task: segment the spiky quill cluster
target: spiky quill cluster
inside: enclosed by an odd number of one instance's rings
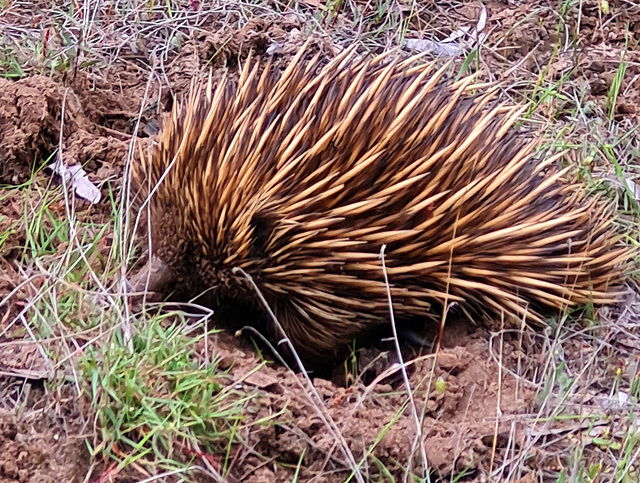
[[[559,155],[539,161],[534,155],[538,141],[523,138],[512,129],[523,109],[491,103],[496,91],[476,96],[472,76],[455,82],[445,80],[445,69],[415,58],[387,62],[388,54],[367,60],[354,60],[354,49],[349,49],[322,67],[318,56],[303,64],[304,47],[283,73],[247,62],[237,82],[225,75],[215,87],[210,82],[203,97],[194,89],[184,109],[177,105],[151,158],[134,166],[134,179],[150,200],[153,265],[191,295],[208,289],[218,308],[235,301],[261,307],[256,291],[234,267],[249,273],[303,359],[318,362],[329,361],[358,335],[389,320],[390,310],[381,256],[382,245],[395,320],[441,318],[444,301],[457,303],[467,314],[506,314],[542,323],[541,309],[560,309],[586,303],[609,304],[618,299],[630,251],[619,243],[610,210],[581,186],[562,182],[567,171],[554,169]]]

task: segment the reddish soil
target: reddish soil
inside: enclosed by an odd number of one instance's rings
[[[256,18],[241,28],[222,27],[223,17],[207,25],[186,42],[181,51],[164,60],[162,75],[141,74],[140,58],[149,62],[151,45],[141,45],[133,58],[101,69],[78,70],[74,75],[30,75],[17,80],[0,80],[0,184],[15,185],[26,181],[38,164],[48,159],[62,142],[62,158],[66,164],[82,163],[91,180],[102,190],[103,198],[97,209],[84,205],[88,219],[109,213],[108,188],[117,188],[133,140],[146,150],[158,130],[163,113],[169,110],[175,97],[186,92],[192,77],[206,74],[202,67],[236,66],[252,47],[259,56],[274,50],[283,64],[303,42],[301,19],[292,15],[272,24]],[[410,379],[419,396],[416,400],[418,415],[425,411],[426,455],[434,474],[446,480],[463,470],[469,473],[459,481],[479,481],[489,472],[492,460],[498,465],[525,440],[524,415],[536,409],[535,388],[525,380],[543,361],[541,344],[525,337],[521,348],[517,335],[506,336],[502,352],[488,330],[453,322],[448,328],[437,360],[429,398],[423,400],[434,358],[425,358],[410,367]],[[586,120],[606,109],[606,99],[628,38],[627,66],[614,116],[618,125],[629,129],[640,124],[640,10],[623,0],[609,3],[616,16],[603,18],[596,1],[585,1],[582,12],[571,6],[564,29],[557,34],[558,18],[545,1],[487,4],[487,31],[492,49],[484,52],[484,77],[509,81],[536,82],[543,66],[551,65],[545,81],[558,80],[564,73],[589,109]],[[84,442],[88,423],[71,391],[67,396],[38,386],[47,368],[38,365],[35,345],[15,343],[28,336],[15,329],[5,332],[16,312],[27,302],[25,293],[19,290],[0,310],[0,452],[0,482],[83,481],[88,472],[94,482],[110,463],[101,461],[94,469]],[[291,481],[300,457],[304,455],[299,481],[332,482],[345,480],[345,459],[310,402],[307,389],[300,389],[300,379],[282,367],[264,367],[243,382],[260,389],[259,412],[250,415],[253,421],[283,411],[274,423],[244,436],[250,449],[235,456],[232,474],[240,481]],[[349,445],[357,462],[367,450],[388,467],[405,464],[417,432],[412,413],[408,408],[378,443],[376,439],[407,398],[400,375],[395,373],[372,387],[371,394],[361,382],[346,388],[337,380],[313,380],[329,415]],[[25,240],[21,192],[13,189],[0,206],[0,233],[10,230],[9,240],[0,246],[0,301],[22,282],[20,251]],[[210,341],[222,355],[232,379],[239,380],[260,363],[255,351],[245,340],[223,334]],[[388,367],[394,357],[374,348],[360,354],[360,368],[377,355],[385,356],[369,370],[368,383]],[[461,3],[447,13],[461,25],[474,24],[480,11],[475,3]],[[556,36],[574,32],[580,40],[577,56],[570,50],[553,53]],[[562,125],[573,100],[555,101],[543,108]],[[538,478],[537,468],[568,464],[537,453],[526,470]],[[337,50],[328,40],[316,40],[317,48],[329,56]],[[277,471],[254,453],[291,465]],[[9,411],[11,401],[21,401],[24,412]],[[338,30],[349,24],[349,17],[338,17],[335,25]],[[144,477],[134,472],[134,476],[119,475],[120,481],[135,481]],[[438,377],[447,383],[443,393],[433,388]],[[448,35],[452,24],[444,20],[438,27]],[[566,359],[581,357],[578,348],[565,354]],[[25,387],[33,387],[26,401],[20,399]],[[508,92],[517,97],[517,83]],[[45,185],[49,175],[36,178]],[[501,352],[503,370],[496,362]],[[500,425],[494,422],[500,411]]]
[[[497,458],[501,460],[511,431],[515,432],[517,442],[524,428],[517,421],[517,415],[532,409],[534,391],[512,376],[504,373],[501,381],[498,366],[492,358],[488,332],[473,330],[464,324],[453,324],[448,330],[436,362],[428,400],[424,400],[433,362],[430,356],[409,367],[411,385],[416,391],[417,414],[424,412],[425,452],[432,470],[444,477],[472,468],[472,473],[480,474],[489,470],[495,427],[495,415],[499,408],[504,417],[497,429]],[[261,409],[254,417],[258,420],[281,411],[286,411],[277,420],[291,424],[288,430],[277,426],[267,426],[247,436],[251,446],[265,456],[272,456],[295,466],[304,453],[301,476],[303,480],[344,482],[345,472],[318,479],[328,453],[336,460],[338,469],[344,459],[318,413],[310,403],[307,389],[301,389],[299,380],[283,367],[265,367],[247,377],[255,368],[256,360],[251,347],[235,347],[224,334],[215,346],[225,361],[232,363],[230,377],[260,389],[260,398],[256,403]],[[376,384],[365,386],[361,383],[346,388],[326,380],[315,379],[314,384],[329,417],[335,422],[357,461],[372,447],[372,454],[388,467],[392,467],[394,461],[406,461],[417,431],[411,409],[405,410],[385,434],[384,431],[407,398],[400,372],[395,372]],[[250,455],[238,463],[238,475],[255,475],[251,481],[290,481],[292,475],[264,468],[254,473],[251,468],[260,467],[260,459]],[[518,348],[517,340],[509,340],[503,353],[503,364],[514,371],[519,356],[525,364],[531,363]],[[396,359],[374,349],[366,351],[363,360],[382,355],[381,365],[387,370],[389,359]],[[434,388],[439,378],[446,383],[446,390],[440,392]],[[499,353],[497,340],[493,345],[493,353]],[[394,474],[395,482],[402,478],[402,472]],[[376,443],[376,439],[384,433],[382,439]]]
[[[104,113],[106,109],[117,112],[115,107],[111,105],[109,97],[86,93],[76,94],[75,90],[43,76],[33,76],[14,81],[0,79],[0,129],[2,129],[3,139],[0,155],[4,161],[0,170],[0,182],[10,184],[24,183],[30,176],[34,159],[48,160],[62,142],[62,157],[67,164],[88,163],[87,169],[94,174],[95,179],[104,179],[106,173],[100,169],[105,165],[118,170],[124,163],[127,146],[128,134],[110,129],[106,120],[114,115]],[[130,113],[132,119],[136,113]],[[105,109],[101,105],[110,106]],[[61,138],[61,125],[63,133]]]

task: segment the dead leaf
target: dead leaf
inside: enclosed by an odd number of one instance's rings
[[[98,203],[102,197],[100,191],[90,180],[80,164],[69,166],[57,161],[48,166],[50,170],[62,177],[64,176],[65,181],[68,183],[70,182],[75,191],[78,196],[94,204]]]

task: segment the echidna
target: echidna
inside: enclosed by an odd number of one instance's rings
[[[512,129],[523,109],[491,103],[497,92],[473,84],[473,76],[454,81],[445,79],[446,66],[439,69],[416,56],[404,61],[383,56],[358,60],[352,47],[323,66],[318,55],[303,63],[306,45],[280,75],[269,61],[262,72],[248,60],[236,82],[226,75],[213,87],[211,79],[204,95],[193,89],[185,108],[176,105],[151,158],[134,165],[134,181],[149,201],[152,257],[147,267],[155,270],[150,286],[153,290],[170,280],[188,296],[207,290],[217,311],[235,304],[263,309],[255,289],[235,266],[250,275],[304,361],[329,363],[359,335],[389,322],[390,309],[383,260],[388,278],[395,321],[441,319],[444,303],[454,302],[470,316],[504,314],[543,323],[543,312],[589,303],[608,304],[618,301],[631,252],[620,240],[609,205],[589,195],[583,185],[563,182],[567,169],[554,168],[562,153],[540,160],[535,152],[539,142]]]

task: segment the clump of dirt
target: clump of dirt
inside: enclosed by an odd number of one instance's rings
[[[0,408],[0,483],[18,482],[27,483],[82,482],[90,464],[90,456],[81,438],[76,438],[81,432],[77,424],[77,414],[55,414],[56,408],[41,407],[26,413],[21,419]],[[69,408],[70,404],[57,407],[64,412]]]
[[[80,128],[82,108],[79,101],[73,93],[68,96],[63,87],[40,75],[14,82],[0,78],[0,128],[3,141],[0,147],[0,155],[2,162],[0,173],[0,183],[20,183],[25,181],[31,169],[34,158],[47,158],[54,150],[60,139],[60,123],[63,100],[65,98],[66,124],[63,137],[67,137]]]
[[[0,135],[3,141],[0,145],[0,184],[19,184],[29,179],[33,170],[39,168],[44,161],[53,162],[52,155],[62,145],[62,158],[66,165],[89,164],[88,169],[93,172],[104,165],[112,167],[123,167],[128,148],[129,134],[113,130],[109,133],[104,133],[104,127],[96,123],[104,120],[95,114],[97,109],[95,101],[96,95],[79,95],[71,88],[44,76],[32,76],[15,81],[0,79]],[[88,117],[85,111],[86,104],[92,105]]]

